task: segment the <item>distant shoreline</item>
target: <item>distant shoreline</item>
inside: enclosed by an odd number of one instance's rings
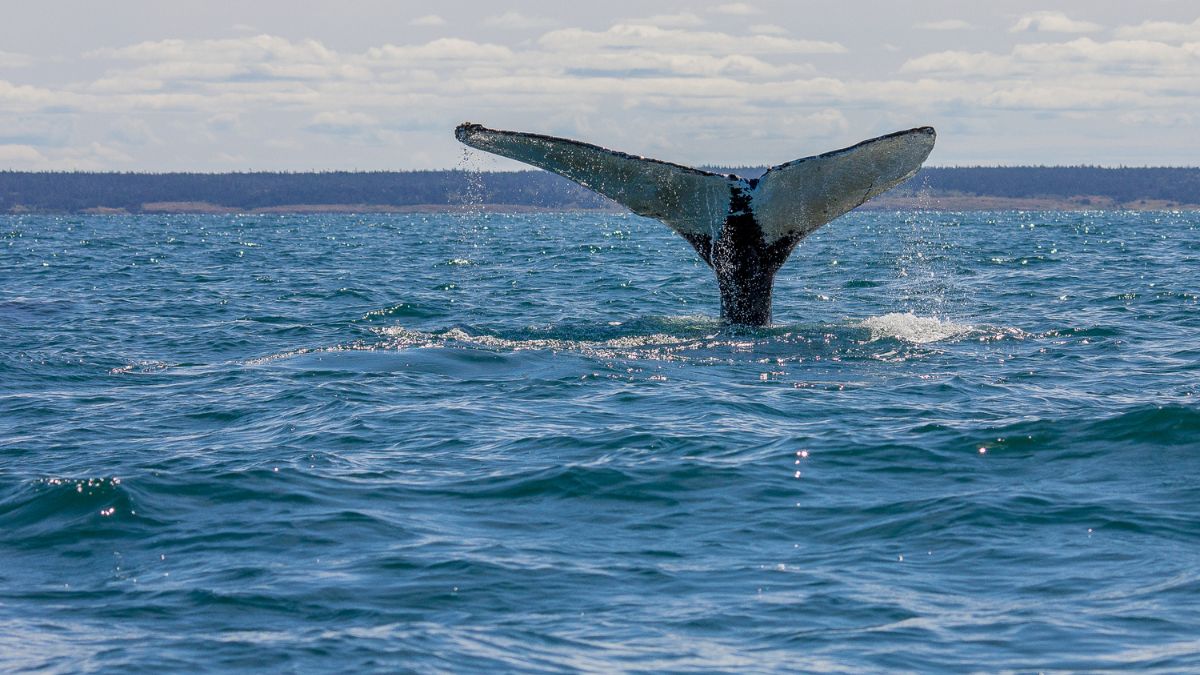
[[[226,214],[535,212],[623,212],[617,204],[559,176],[542,171],[484,172],[451,171],[286,173],[276,172],[208,174],[191,173],[34,172],[0,171],[0,213],[79,214]],[[924,167],[910,182],[861,206],[867,210],[995,211],[1018,210],[1086,211],[1091,210],[1200,211],[1200,168],[1108,168],[1082,167]],[[759,175],[763,168],[743,167],[731,170],[745,176]]]
[[[119,208],[92,207],[73,212],[20,210],[9,214],[56,214],[77,213],[91,215],[170,215],[174,214],[217,215],[389,214],[501,213],[508,214],[565,212],[622,213],[625,209],[615,206],[586,207],[574,206],[536,206],[505,204],[423,204],[407,205],[365,204],[291,204],[245,209],[201,202],[165,202],[143,204],[141,209],[132,211]],[[1092,197],[1058,198],[1013,198],[960,195],[897,196],[882,195],[855,209],[862,211],[1092,211],[1200,211],[1200,204],[1182,204],[1160,200],[1142,200],[1132,203],[1121,203]]]

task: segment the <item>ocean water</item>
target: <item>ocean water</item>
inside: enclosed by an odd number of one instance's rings
[[[658,223],[626,214],[10,217],[0,218],[0,671],[741,671],[1200,671],[1200,215],[1183,213],[863,213],[837,220],[804,241],[777,279],[773,327],[741,331],[719,325],[715,280],[686,244]]]

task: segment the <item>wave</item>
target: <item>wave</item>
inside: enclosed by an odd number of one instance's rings
[[[567,322],[530,326],[511,332],[467,325],[428,329],[399,325],[370,327],[378,341],[364,340],[326,347],[306,347],[244,360],[244,365],[260,365],[281,359],[346,352],[406,352],[416,350],[479,350],[504,355],[535,353],[574,355],[603,360],[641,360],[701,364],[759,362],[765,365],[827,360],[902,359],[927,353],[933,343],[948,344],[968,338],[989,341],[1030,337],[1019,329],[972,325],[941,318],[894,312],[859,320],[822,324],[780,324],[764,327],[729,326],[710,316],[642,317],[628,321],[594,322]]]
[[[132,494],[118,477],[86,478],[48,477],[16,486],[0,497],[0,517],[6,524],[6,538],[30,541],[74,541],[76,537],[89,535],[111,527],[110,523],[125,522],[137,517],[137,507]]]

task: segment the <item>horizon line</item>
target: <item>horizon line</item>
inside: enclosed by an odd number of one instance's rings
[[[519,169],[498,169],[476,170],[454,167],[448,168],[392,169],[270,169],[184,170],[179,169],[157,170],[148,169],[132,170],[108,169],[28,169],[0,168],[0,174],[90,174],[113,175],[165,175],[174,174],[207,175],[298,174],[320,175],[325,174],[433,173],[505,174],[528,173],[551,173],[539,168]],[[1092,164],[1065,164],[1059,165],[1017,164],[975,165],[962,164],[958,165],[923,166],[922,169],[1079,169],[1134,170],[1171,169],[1200,170],[1200,165],[1114,165]],[[696,168],[712,171],[765,170],[769,165],[724,165],[702,164]]]

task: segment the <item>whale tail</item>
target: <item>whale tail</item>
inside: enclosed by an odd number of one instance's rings
[[[722,299],[722,317],[730,322],[758,325],[769,323],[773,277],[797,243],[815,229],[915,175],[933,148],[936,136],[933,127],[922,127],[870,139],[844,149],[788,162],[771,168],[758,179],[747,179],[632,155],[573,140],[536,134],[489,129],[469,122],[455,128],[456,139],[469,146],[551,171],[624,205],[634,213],[661,220],[688,241],[716,272]]]

